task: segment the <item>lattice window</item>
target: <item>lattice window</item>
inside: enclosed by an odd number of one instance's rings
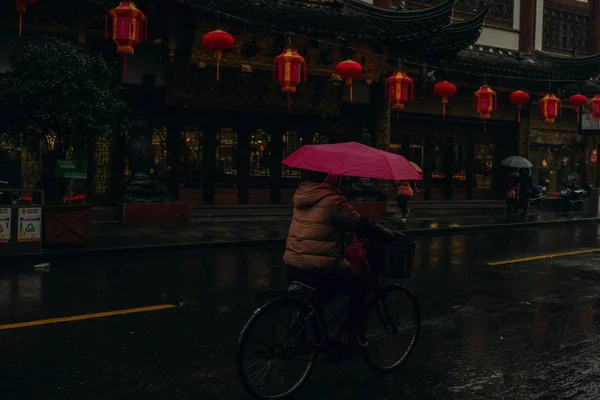
[[[588,11],[561,5],[546,3],[544,7],[543,32],[543,50],[546,51],[574,55],[589,54],[591,49],[591,16]]]

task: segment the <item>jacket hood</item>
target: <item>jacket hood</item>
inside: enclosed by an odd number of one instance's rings
[[[305,209],[310,208],[316,205],[325,197],[339,195],[340,193],[335,187],[325,183],[316,183],[308,182],[300,185],[297,190],[293,198],[293,206],[299,209]]]

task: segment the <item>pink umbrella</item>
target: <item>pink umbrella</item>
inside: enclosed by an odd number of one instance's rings
[[[377,149],[355,142],[345,142],[347,143],[311,145],[305,145],[283,160],[283,164],[289,167],[322,172],[335,175],[355,177],[371,178],[387,180],[422,180],[421,176],[406,158],[401,156]]]

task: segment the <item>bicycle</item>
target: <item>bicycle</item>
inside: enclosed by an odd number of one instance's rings
[[[347,329],[347,319],[335,334],[331,336],[329,327],[347,313],[348,304],[332,318],[327,320],[316,288],[294,281],[286,291],[270,292],[274,298],[255,310],[240,333],[237,349],[237,369],[244,389],[253,397],[259,399],[278,399],[285,398],[298,391],[310,376],[319,356],[325,356],[330,363],[340,362],[351,350],[342,343],[342,337]],[[420,313],[416,297],[400,283],[386,284],[379,281],[383,278],[404,279],[411,277],[416,245],[416,242],[406,242],[401,246],[373,246],[368,252],[370,265],[374,276],[372,292],[366,303],[367,324],[360,336],[368,341],[367,354],[359,354],[370,367],[377,372],[389,372],[397,369],[406,362],[418,339],[420,328]],[[409,332],[409,345],[393,355],[393,361],[386,363],[377,362],[374,352],[376,342],[385,334],[398,334],[404,331],[408,317],[399,325],[392,320],[390,296],[396,294],[408,300],[414,326]],[[277,373],[289,374],[299,364],[298,377],[291,381],[289,387],[270,394],[262,391],[267,376],[272,374],[271,381],[275,380]],[[245,354],[254,344],[259,350],[258,355],[247,358]],[[266,332],[258,328],[263,321],[272,321],[271,330]],[[292,361],[292,365],[281,366],[282,360],[297,356],[302,358]],[[286,329],[281,336],[276,334],[276,321]],[[385,343],[384,356],[393,353],[388,346],[394,341]],[[246,370],[259,364],[258,372],[252,373]],[[272,347],[266,343],[269,336],[274,340]],[[381,332],[372,329],[379,323],[382,327]],[[284,323],[286,314],[290,324]],[[397,318],[400,307],[396,311]],[[281,377],[275,382],[281,382]]]

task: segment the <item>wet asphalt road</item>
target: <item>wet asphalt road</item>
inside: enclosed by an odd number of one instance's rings
[[[247,399],[239,386],[233,361],[237,335],[256,305],[252,294],[257,291],[283,288],[286,279],[279,248],[213,252],[195,252],[128,257],[52,265],[50,271],[0,272],[0,325],[19,322],[171,303],[177,308],[158,311],[0,331],[0,398],[4,400],[110,399]],[[485,233],[419,239],[415,272],[407,286],[419,297],[423,321],[421,335],[416,350],[402,370],[390,375],[376,376],[358,360],[336,365],[320,364],[297,398],[305,399],[600,399],[600,321],[595,312],[600,305],[600,253],[496,267],[486,266],[487,261],[600,246],[597,226],[571,228]]]

